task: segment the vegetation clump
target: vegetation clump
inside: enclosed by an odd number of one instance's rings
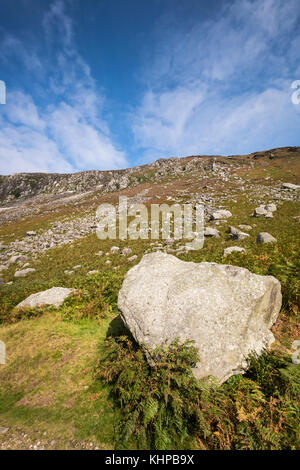
[[[275,352],[265,353],[259,358],[251,357],[249,371],[244,375],[235,375],[220,387],[212,380],[197,381],[193,376],[192,368],[199,359],[197,350],[189,341],[182,344],[176,341],[167,349],[157,349],[153,354],[155,360],[150,368],[145,351],[126,335],[116,338],[108,338],[106,344],[106,352],[97,365],[97,377],[102,381],[111,385],[111,393],[116,406],[121,412],[121,420],[117,431],[116,448],[136,447],[142,449],[247,449],[251,450],[264,449],[300,449],[300,371],[298,366],[292,364],[289,358]]]

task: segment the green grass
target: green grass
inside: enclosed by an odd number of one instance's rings
[[[0,337],[7,345],[7,364],[0,367],[0,425],[21,429],[29,433],[34,431],[58,438],[58,448],[68,448],[72,440],[92,441],[102,448],[165,447],[167,442],[156,445],[151,429],[143,441],[133,437],[120,443],[120,433],[126,422],[124,411],[116,401],[114,383],[98,379],[99,371],[94,368],[108,353],[107,335],[122,329],[117,320],[117,295],[125,274],[151,246],[152,241],[100,241],[94,233],[71,244],[49,250],[29,263],[37,271],[24,278],[14,279],[15,265],[0,274],[5,282],[13,281],[13,285],[0,285]],[[277,351],[257,361],[253,359],[251,368],[247,375],[234,377],[213,392],[202,387],[197,399],[203,415],[195,428],[188,427],[188,435],[185,439],[167,444],[179,448],[296,448],[299,444],[296,437],[299,400],[299,384],[296,379],[299,366],[291,367],[292,341],[300,338],[299,288],[299,254],[300,238],[299,223],[292,217],[300,215],[300,204],[295,202],[279,203],[273,219],[251,217],[255,203],[250,203],[246,195],[237,193],[234,197],[235,202],[226,199],[223,203],[233,214],[226,224],[215,226],[221,233],[220,239],[207,239],[202,250],[178,255],[182,260],[198,262],[205,261],[239,265],[261,275],[271,274],[276,276],[282,284],[283,302],[282,310],[273,330],[276,340],[273,349]],[[13,308],[28,295],[54,286],[71,287],[78,291],[58,309],[44,308],[17,313]],[[3,225],[0,234],[3,242],[22,237],[27,230],[45,231],[51,221],[80,212],[79,208],[38,216],[32,225],[32,218]],[[228,225],[236,226],[243,223],[253,226],[249,239],[235,242],[229,239]],[[138,257],[132,264],[119,254],[105,256],[112,245],[129,246]],[[275,245],[256,245],[256,235],[266,230],[278,239]],[[231,245],[243,246],[247,251],[222,257],[223,249]],[[151,375],[142,355],[138,357],[141,370]],[[171,176],[162,181],[174,183],[173,191],[180,180],[177,176]],[[82,266],[70,276],[63,273],[76,265]],[[295,380],[285,379],[285,373],[293,370]],[[135,354],[131,357],[133,369],[137,364]],[[98,274],[87,276],[89,270],[99,270]],[[157,393],[159,397],[163,390],[156,384]],[[104,256],[95,256],[100,249],[104,252]],[[112,264],[104,263],[108,257]],[[122,350],[126,359],[128,351]],[[139,386],[133,379],[132,386]],[[197,184],[197,172],[193,175]]]

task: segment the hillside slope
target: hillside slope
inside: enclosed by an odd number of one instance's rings
[[[300,390],[296,366],[291,363],[294,341],[300,339],[300,319],[299,304],[300,190],[284,184],[300,185],[300,147],[288,147],[239,156],[198,156],[164,159],[133,169],[108,172],[85,172],[72,175],[54,175],[24,174],[1,177],[0,238],[0,339],[6,343],[6,365],[0,365],[0,449],[14,448],[61,449],[113,449],[117,446],[116,433],[124,415],[111,394],[111,385],[99,380],[95,373],[96,364],[107,353],[107,338],[124,332],[118,317],[117,296],[125,274],[147,253],[157,250],[165,251],[186,261],[203,261],[242,266],[257,274],[276,276],[281,281],[283,298],[282,310],[272,330],[276,340],[270,354],[244,376],[238,374],[220,387],[221,405],[213,394],[208,396],[203,412],[218,409],[218,416],[205,423],[206,431],[198,434],[192,445],[195,449],[227,449],[231,448],[262,449],[300,448],[299,410]],[[127,196],[130,202],[142,202],[148,207],[153,203],[203,203],[205,207],[205,226],[219,231],[218,238],[206,236],[203,249],[189,252],[184,249],[184,240],[176,240],[170,245],[163,240],[99,240],[95,234],[97,206],[102,203],[118,204],[120,195]],[[16,312],[15,306],[32,294],[55,286],[74,288],[77,293],[58,308],[47,307]],[[270,203],[276,206],[273,217],[252,217],[256,206]],[[231,240],[228,225],[248,227],[249,236],[240,240]],[[233,215],[226,221],[210,220],[211,212],[221,208],[229,210]],[[257,234],[267,232],[277,239],[276,243],[256,244]],[[237,245],[245,250],[224,256],[224,249]],[[132,438],[122,448],[135,449],[139,444]],[[24,277],[16,277],[16,271],[32,268]],[[282,380],[280,373],[282,369],[293,372]],[[276,359],[279,354],[283,363]]]

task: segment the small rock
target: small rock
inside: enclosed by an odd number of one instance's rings
[[[97,270],[91,270],[90,272],[89,270],[87,274],[90,275],[96,274],[100,272]]]
[[[224,257],[232,253],[233,252],[245,252],[245,249],[241,247],[233,246],[232,247],[228,247],[224,249],[223,253],[223,257]]]
[[[130,262],[132,262],[136,260],[137,259],[137,255],[134,255],[126,259]]]
[[[231,217],[232,215],[232,213],[230,211],[226,210],[219,210],[214,212],[213,212],[210,218],[212,219],[210,220],[216,220],[226,218],[224,219]]]
[[[120,249],[120,248],[116,246],[112,246],[110,250],[111,253],[114,254],[118,253]]]
[[[277,210],[277,208],[275,204],[273,203],[269,203],[271,204],[268,204],[264,206],[268,213],[269,212],[273,212]]]
[[[220,236],[220,234],[218,230],[210,227],[207,227],[204,232],[204,236],[206,237],[219,238]]]
[[[265,206],[260,206],[256,208],[255,209],[252,215],[254,217],[267,216],[265,215],[269,213],[268,212],[265,208]]]
[[[14,277],[19,278],[19,277],[23,277],[28,276],[26,275],[32,272],[33,272],[37,271],[33,268],[25,268],[27,269],[20,270],[15,272]]]
[[[229,231],[231,239],[236,240],[242,240],[250,236],[249,235],[249,234],[241,231],[232,226],[230,226],[229,229]]]
[[[164,241],[164,245],[168,246],[172,246],[174,243],[174,239],[167,239]]]
[[[285,189],[295,190],[300,189],[300,185],[296,185],[291,183],[283,183],[282,186]]]
[[[29,258],[25,255],[15,255],[10,258],[8,262],[8,266],[17,262],[20,263],[25,263],[28,259]]]
[[[252,226],[244,224],[241,224],[237,226],[242,230],[250,230],[248,231],[252,230]]]
[[[132,249],[128,247],[126,247],[122,249],[121,254],[124,255],[128,255],[132,253]]]
[[[63,272],[67,275],[71,275],[75,272],[72,270],[66,270]]]
[[[28,231],[27,233],[26,231],[26,236],[36,236],[36,232],[34,231]]]
[[[277,242],[277,239],[268,233],[266,232],[262,232],[257,235],[256,243],[258,244],[265,243],[273,243]]]
[[[103,255],[103,251],[100,250],[100,251],[95,254],[98,256],[102,256]]]
[[[9,428],[8,427],[4,427],[0,426],[0,434],[6,434],[4,433],[8,432]]]

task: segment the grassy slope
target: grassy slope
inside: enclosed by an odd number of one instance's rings
[[[7,364],[0,367],[0,425],[22,430],[51,448],[50,442],[54,439],[56,448],[74,448],[79,440],[83,446],[91,441],[100,448],[114,448],[114,427],[118,422],[118,414],[109,395],[109,388],[99,384],[94,377],[94,365],[104,347],[104,339],[111,328],[110,324],[117,314],[116,302],[118,291],[125,273],[133,264],[118,254],[109,256],[111,265],[105,264],[107,257],[94,256],[100,249],[106,252],[112,245],[129,246],[138,257],[137,263],[152,241],[133,241],[125,242],[101,241],[93,234],[70,245],[50,250],[30,264],[37,271],[27,277],[15,280],[13,285],[0,286],[0,317],[3,323],[0,329],[0,339],[5,341],[7,349]],[[300,238],[299,223],[292,217],[300,215],[299,203],[283,201],[272,219],[255,219],[250,216],[255,206],[240,192],[231,200],[223,204],[234,213],[229,223],[234,226],[243,223],[252,225],[251,238],[237,243],[230,241],[227,232],[227,224],[218,226],[222,238],[206,240],[203,250],[180,255],[181,259],[189,261],[212,261],[243,266],[259,274],[268,274],[272,264],[287,266],[291,262],[291,271],[275,267],[275,273],[282,282],[284,302],[281,314],[273,329],[276,339],[275,347],[291,354],[291,341],[300,338],[299,307],[299,283],[295,268],[299,255]],[[46,289],[53,286],[75,287],[78,293],[57,310],[45,309],[29,312],[21,316],[13,313],[13,307],[31,293]],[[288,160],[271,162],[265,167],[263,162],[258,162],[254,168],[237,170],[244,177],[260,181],[267,176],[272,176],[272,183],[283,176],[281,172],[284,166],[285,180],[294,181],[298,170],[294,157]],[[257,246],[255,242],[256,236],[261,231],[267,231],[278,239],[278,244]],[[234,254],[222,259],[223,248],[233,245],[246,247],[246,254]],[[24,220],[13,224],[19,235],[32,227],[31,220]],[[69,277],[63,271],[79,264],[83,266]],[[12,280],[15,267],[11,267],[3,276],[6,282]],[[12,225],[2,227],[2,235],[9,235]],[[184,183],[171,177],[170,182],[177,187]],[[163,186],[157,186],[154,192],[161,194],[163,203]],[[86,276],[88,270],[99,269],[99,274]],[[197,174],[188,177],[197,188]],[[0,444],[6,437],[0,435]],[[34,229],[38,228],[37,220]]]

